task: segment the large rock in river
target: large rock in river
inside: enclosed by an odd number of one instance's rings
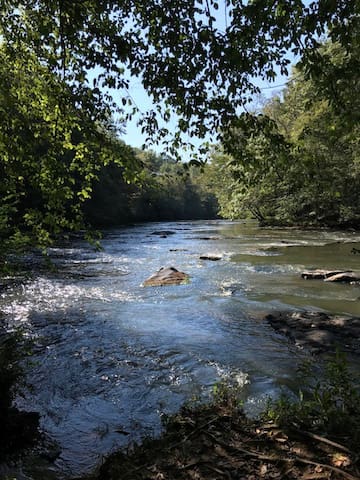
[[[295,312],[284,311],[280,312],[273,312],[267,315],[266,319],[275,330],[285,335],[293,341],[298,347],[310,349],[313,353],[319,353],[327,351],[334,351],[338,346],[339,350],[360,354],[360,318],[335,315],[330,315],[326,313],[313,311]]]
[[[322,279],[327,282],[340,282],[349,283],[360,282],[360,273],[351,271],[343,271],[335,270],[337,271],[316,269],[317,270],[311,270],[305,271],[301,274],[302,278],[307,279]]]
[[[174,285],[178,285],[185,284],[189,282],[189,275],[183,272],[178,271],[175,267],[162,267],[159,271],[144,281],[143,286],[159,286]]]

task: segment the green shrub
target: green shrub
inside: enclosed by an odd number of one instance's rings
[[[304,383],[295,400],[284,394],[277,400],[269,400],[265,411],[262,416],[267,420],[272,420],[281,425],[289,427],[293,426],[304,429],[319,431],[325,434],[346,436],[353,443],[358,443],[360,439],[360,403],[359,380],[351,371],[344,355],[337,351],[335,358],[330,359],[323,367],[323,371],[319,374],[318,368],[313,361],[304,365],[300,368]]]

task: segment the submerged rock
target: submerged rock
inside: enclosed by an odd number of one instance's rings
[[[167,236],[175,234],[175,232],[174,231],[164,230],[162,231],[155,231],[150,234],[153,235],[157,235],[161,237],[167,237]]]
[[[301,275],[302,278],[307,279],[322,279],[328,282],[346,282],[344,283],[360,282],[360,273],[357,273],[350,270],[348,271],[337,271],[316,269],[314,270],[304,271]]]
[[[202,237],[194,237],[194,239],[199,240],[211,241],[212,240],[220,240],[221,238],[222,237],[214,236],[208,236],[210,237],[204,236],[200,236]]]
[[[310,349],[314,353],[321,353],[326,351],[333,350],[338,347],[340,350],[360,354],[360,318],[356,317],[349,317],[337,315],[332,315],[322,312],[309,311],[301,312],[275,312],[268,314],[265,318],[275,330],[291,339],[298,347]]]
[[[160,270],[143,282],[143,286],[159,286],[174,285],[178,285],[185,284],[189,282],[189,275],[183,272],[178,271],[175,267],[161,267]]]
[[[223,258],[222,255],[218,254],[203,254],[202,256],[201,254],[199,258],[202,260],[217,261],[222,259]]]

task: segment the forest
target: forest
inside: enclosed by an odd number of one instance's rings
[[[0,416],[4,434],[0,441],[0,473],[7,480],[16,476],[8,467],[13,454],[44,440],[39,430],[41,413],[16,408],[23,388],[43,412],[61,397],[58,420],[46,420],[61,438],[56,422],[70,428],[99,401],[107,405],[92,409],[107,419],[91,427],[92,447],[122,436],[93,455],[98,459],[120,445],[132,451],[115,453],[90,477],[96,479],[235,478],[289,478],[359,478],[359,384],[354,372],[358,357],[358,273],[360,214],[360,6],[357,0],[222,0],[100,0],[0,0],[0,276]],[[147,290],[143,268],[158,268],[169,259],[185,266],[187,282],[174,295],[166,288]],[[277,306],[281,320],[303,322],[322,338],[306,358],[310,341],[294,352],[294,335],[286,333],[290,346],[273,333],[270,317]],[[253,396],[275,391],[256,421],[245,416],[243,409],[246,388]],[[145,141],[142,149],[123,141],[129,123],[135,119]],[[139,82],[153,105],[144,111],[129,93],[133,82]],[[145,438],[160,418],[165,434],[157,440],[138,444],[136,427]],[[325,343],[345,325],[348,330],[339,343],[356,360],[349,364],[336,343]],[[121,414],[129,398],[128,415],[121,425],[108,426],[115,404]],[[192,393],[207,402],[187,404],[171,416],[180,399],[187,401]],[[347,274],[346,286],[327,281],[339,274]],[[34,386],[22,386],[23,377],[33,379]],[[308,265],[315,287],[308,288]],[[254,375],[249,383],[243,365]],[[32,480],[43,478],[40,466]],[[145,402],[132,398],[132,388]],[[293,374],[300,357],[305,363]],[[296,312],[284,315],[285,307]]]

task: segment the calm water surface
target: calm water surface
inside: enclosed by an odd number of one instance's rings
[[[307,353],[298,349],[276,333],[261,318],[271,309],[315,309],[360,316],[360,289],[358,285],[329,284],[321,281],[305,281],[299,277],[303,269],[313,268],[360,269],[360,256],[351,252],[353,248],[360,248],[360,234],[339,232],[262,229],[251,223],[214,221],[138,225],[105,232],[102,252],[95,252],[83,242],[73,243],[71,248],[53,249],[51,254],[59,269],[57,273],[36,277],[15,290],[2,295],[0,305],[10,328],[21,325],[35,341],[34,362],[27,367],[27,379],[33,389],[17,402],[23,408],[40,411],[42,429],[59,447],[59,455],[53,464],[23,466],[23,478],[34,478],[69,477],[91,471],[111,451],[138,441],[145,435],[157,435],[161,428],[161,415],[175,412],[185,401],[197,396],[207,398],[215,382],[225,379],[242,387],[247,411],[256,411],[269,395],[277,395],[281,388],[297,390],[296,366],[307,357]],[[144,288],[141,283],[162,266],[173,266],[191,275],[189,285]],[[204,253],[222,254],[222,260],[215,262],[198,259]],[[164,230],[174,232],[163,238],[156,233]]]

